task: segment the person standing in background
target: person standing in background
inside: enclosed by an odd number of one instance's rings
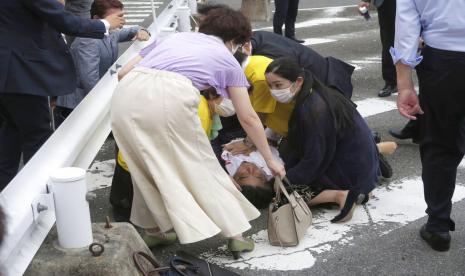
[[[55,0],[1,0],[0,5],[0,114],[3,121],[0,131],[0,190],[4,189],[17,173],[22,154],[24,163],[30,159],[48,138],[52,132],[50,124],[49,97],[62,95],[74,92],[76,88],[76,81],[75,70],[69,49],[62,38],[62,33],[86,37],[101,38],[111,29],[123,27],[124,22],[123,13],[114,14],[101,20],[84,19],[65,11],[62,4]]]
[[[364,7],[368,9],[370,3],[376,7],[378,12],[378,20],[380,28],[380,35],[382,47],[382,76],[385,83],[384,87],[378,92],[378,97],[387,97],[397,92],[396,70],[389,52],[389,48],[394,44],[395,28],[396,6],[396,0],[363,0],[358,4],[359,8]]]
[[[70,47],[71,52],[76,70],[77,78],[77,88],[75,92],[57,97],[56,105],[54,112],[55,126],[59,127],[67,117],[92,89],[105,74],[118,58],[118,43],[134,40],[145,41],[150,38],[149,32],[145,29],[138,26],[134,26],[129,28],[123,28],[112,32],[101,39],[87,38],[77,38]],[[118,0],[96,0],[92,3],[89,18],[98,19],[102,19],[109,15],[123,12],[124,5]]]
[[[422,165],[422,177],[428,217],[427,223],[420,229],[420,235],[435,251],[449,251],[451,239],[450,232],[455,230],[455,222],[451,219],[452,199],[456,182],[457,168],[464,155],[465,149],[463,125],[465,114],[465,1],[461,0],[440,1],[428,0],[398,0],[397,5],[395,45],[390,51],[397,70],[397,76],[399,91],[397,102],[398,109],[401,115],[412,120],[418,120],[421,134],[419,143],[420,154]],[[412,70],[416,67],[418,76],[420,93],[418,98],[412,79]],[[426,45],[422,52],[422,57],[418,53],[418,49],[420,33]]]
[[[275,0],[275,13],[273,19],[273,29],[275,34],[283,35],[282,30],[283,25],[285,25],[285,31],[284,35],[288,38],[293,40],[299,43],[304,43],[305,41],[296,38],[295,33],[295,24],[298,11],[299,0]]]

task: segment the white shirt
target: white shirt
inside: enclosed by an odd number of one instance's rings
[[[420,34],[428,46],[438,49],[452,51],[465,52],[465,0],[397,0],[396,14],[395,41],[394,47],[390,50],[394,63],[401,62],[413,68],[421,62],[422,58],[417,52]]]

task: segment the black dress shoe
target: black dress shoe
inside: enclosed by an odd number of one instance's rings
[[[391,178],[393,174],[393,170],[391,166],[388,162],[386,158],[381,154],[379,154],[379,165],[381,173],[381,176],[385,178]]]
[[[421,229],[420,230],[420,234],[421,238],[427,242],[430,246],[433,249],[437,251],[447,251],[450,249],[450,245],[451,237],[449,232],[430,232],[426,229],[426,225],[423,225]]]
[[[305,40],[302,40],[298,39],[294,36],[290,36],[286,37],[288,38],[295,41],[296,42],[301,44],[305,42]]]
[[[391,95],[392,94],[397,92],[397,86],[395,85],[387,84],[378,92],[378,96],[381,97],[387,97]]]
[[[413,138],[413,134],[410,132],[403,129],[400,131],[398,131],[390,129],[388,132],[393,137],[401,140],[405,139],[409,139]]]

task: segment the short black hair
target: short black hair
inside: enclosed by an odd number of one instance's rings
[[[124,7],[123,3],[121,1],[117,0],[94,0],[92,4],[91,5],[90,13],[92,18],[95,16],[97,16],[102,19],[108,10],[113,8],[118,9],[123,9]]]
[[[241,187],[242,191],[241,191],[244,196],[258,209],[263,209],[268,207],[272,200],[274,196],[273,185],[272,186],[273,181],[268,181],[270,182],[266,182],[264,186],[260,186],[242,185]]]
[[[201,15],[207,15],[211,10],[218,9],[231,9],[230,7],[224,4],[220,4],[213,2],[207,2],[209,3],[199,4],[197,8],[197,13]]]

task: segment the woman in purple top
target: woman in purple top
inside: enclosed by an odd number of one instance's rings
[[[250,21],[239,12],[229,9],[218,9],[208,15],[201,24],[198,33],[179,33],[153,43],[144,49],[120,71],[120,80],[112,99],[111,112],[112,129],[116,140],[132,174],[134,185],[134,197],[130,221],[146,230],[145,239],[149,246],[168,240],[166,232],[173,228],[182,244],[200,241],[220,233],[229,238],[228,248],[237,259],[240,252],[254,250],[253,241],[242,237],[242,233],[250,228],[249,221],[258,217],[260,213],[240,192],[218,162],[197,116],[197,108],[199,101],[199,91],[213,86],[221,96],[231,99],[241,124],[265,159],[270,169],[278,176],[284,177],[285,173],[283,166],[274,160],[269,149],[261,122],[251,106],[247,90],[248,83],[242,69],[232,55],[251,35]]]

